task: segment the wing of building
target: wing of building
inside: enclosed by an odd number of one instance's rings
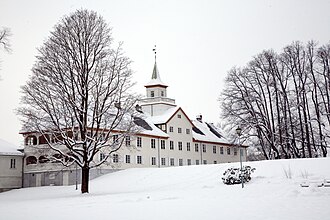
[[[234,162],[239,161],[238,148],[227,141],[219,129],[214,124],[210,123],[204,122],[201,114],[192,120],[183,109],[175,104],[175,99],[167,97],[167,90],[168,86],[161,80],[156,61],[155,60],[151,80],[145,85],[146,91],[146,96],[142,99],[136,107],[138,113],[134,119],[135,124],[140,127],[139,132],[135,135],[126,137],[123,146],[116,152],[111,155],[106,162],[97,169],[92,170],[90,176],[91,178],[120,169],[147,167],[161,167],[212,164]],[[21,132],[25,140],[24,179],[24,186],[59,185],[64,185],[73,184],[80,179],[80,173],[76,166],[72,166],[64,168],[60,163],[55,163],[47,160],[48,156],[55,153],[50,151],[44,137],[40,134],[33,132]],[[96,160],[103,160],[105,155],[101,152]],[[244,151],[243,160],[246,160],[246,151]]]

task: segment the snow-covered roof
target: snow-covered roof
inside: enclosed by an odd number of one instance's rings
[[[0,155],[16,155],[23,156],[23,153],[22,153],[18,151],[18,147],[16,147],[16,146],[1,139],[0,140]]]
[[[164,132],[156,126],[154,124],[151,119],[151,117],[145,114],[139,114],[141,115],[137,115],[134,120],[136,125],[138,125],[140,130],[137,132],[140,134],[155,136],[163,137],[166,138],[170,136],[168,134]]]
[[[169,110],[164,111],[164,113],[160,115],[154,116],[150,116],[150,120],[155,124],[163,124],[167,122],[168,122],[168,120],[181,108],[177,106],[176,106],[172,108],[167,109]]]
[[[230,144],[222,134],[222,133],[219,128],[218,128],[212,123],[208,123],[198,120],[193,120],[192,123],[194,124],[195,128],[193,128],[193,132],[192,132],[194,140],[198,141],[211,142],[219,143]]]
[[[154,86],[158,86],[158,85],[167,87],[168,86],[164,84],[161,79],[160,76],[157,66],[156,62],[155,62],[154,66],[151,80],[144,86],[147,87]]]

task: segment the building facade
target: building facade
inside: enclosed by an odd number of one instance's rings
[[[136,109],[139,113],[139,120],[136,124],[142,127],[141,131],[136,134],[131,136],[127,136],[120,149],[111,155],[106,162],[96,169],[91,170],[90,178],[92,178],[121,169],[134,168],[184,166],[191,165],[214,164],[240,161],[238,146],[232,144],[227,141],[218,128],[211,123],[204,122],[201,115],[192,120],[187,116],[183,109],[175,104],[175,100],[167,97],[167,85],[161,81],[156,61],[155,62],[150,82],[145,85],[146,89],[146,97],[142,99]],[[73,165],[69,167],[63,167],[61,163],[51,161],[47,159],[51,153],[47,144],[42,135],[32,132],[23,132],[24,142],[24,187],[51,185],[68,185],[79,183],[80,179],[80,173],[78,168]],[[97,160],[103,160],[105,156],[103,153],[99,153]],[[244,162],[246,159],[246,149],[242,156]]]
[[[6,191],[12,189],[21,188],[22,186],[22,171],[23,165],[22,167],[23,159],[23,153],[17,151],[17,147],[16,147],[9,143],[0,139],[0,192]]]

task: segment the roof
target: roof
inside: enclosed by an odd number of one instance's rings
[[[169,136],[168,134],[164,132],[156,126],[154,124],[151,120],[151,117],[144,114],[140,114],[142,115],[138,115],[134,118],[134,122],[138,127],[139,125],[140,129],[138,132],[138,134],[144,135],[161,137],[168,138]]]
[[[193,139],[196,141],[208,142],[215,143],[230,144],[228,140],[222,135],[222,133],[219,128],[218,128],[212,123],[208,123],[201,121],[197,120],[193,120],[192,123],[194,124],[193,133],[192,131],[193,137]]]
[[[160,77],[159,71],[158,70],[156,60],[155,62],[152,75],[151,79],[145,86],[145,87],[160,86],[167,87],[167,85],[165,85],[162,81]]]
[[[12,155],[23,156],[23,153],[22,153],[18,151],[18,147],[17,147],[14,145],[8,142],[1,139],[0,140],[0,155]]]

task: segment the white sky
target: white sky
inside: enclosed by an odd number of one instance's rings
[[[37,53],[36,48],[41,46],[57,22],[65,15],[82,8],[96,10],[113,28],[113,36],[116,41],[124,41],[124,51],[133,61],[134,79],[137,83],[135,89],[137,93],[145,94],[144,85],[150,80],[154,61],[152,49],[157,43],[157,62],[162,81],[168,85],[168,97],[176,99],[176,104],[182,107],[192,120],[198,114],[202,114],[204,120],[215,123],[220,122],[220,104],[217,100],[224,84],[224,79],[228,70],[235,66],[245,65],[255,55],[263,50],[272,48],[277,52],[296,39],[305,43],[310,40],[316,40],[321,44],[329,43],[330,38],[330,0],[248,0],[225,0],[168,0],[164,1],[156,0],[100,0],[96,1],[68,0],[47,1],[39,0],[20,1],[16,0],[0,0],[0,26],[10,27],[12,32],[11,42],[13,51],[10,55],[0,51],[1,66],[0,73],[0,138],[17,145],[22,144],[22,137],[18,134],[21,127],[20,123],[13,110],[19,106],[20,92],[20,86],[25,84],[35,60]]]

